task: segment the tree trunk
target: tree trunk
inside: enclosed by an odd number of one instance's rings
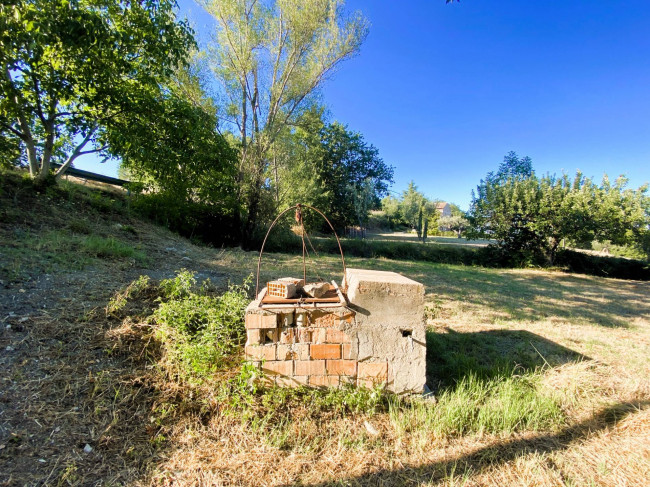
[[[46,136],[39,169],[37,175],[34,179],[35,185],[40,185],[44,184],[50,174],[51,160],[55,135],[52,121],[45,124]]]

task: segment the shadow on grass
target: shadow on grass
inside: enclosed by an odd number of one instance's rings
[[[570,321],[577,324],[588,324],[607,327],[629,327],[631,322],[639,317],[647,318],[650,307],[650,284],[645,282],[613,280],[589,276],[568,275],[563,273],[533,272],[415,263],[399,263],[378,261],[376,267],[403,273],[425,284],[427,294],[434,294],[434,310],[443,313],[447,310],[439,307],[450,302],[458,303],[459,307],[473,309],[486,321],[511,322],[548,320],[557,321]]]
[[[427,346],[427,382],[432,389],[443,387],[452,387],[464,378],[471,374],[482,379],[490,379],[495,377],[532,372],[542,367],[554,367],[570,362],[589,360],[586,356],[564,347],[533,333],[523,330],[493,330],[476,332],[460,333],[447,328],[444,332],[428,331],[426,336]]]
[[[588,419],[554,433],[540,435],[530,438],[518,438],[500,442],[481,448],[470,453],[446,460],[415,466],[406,466],[391,470],[384,469],[371,473],[308,485],[312,487],[323,487],[332,485],[365,486],[419,485],[423,483],[428,485],[448,477],[450,471],[456,478],[470,477],[481,473],[487,469],[513,461],[523,455],[531,453],[544,454],[568,449],[572,445],[617,424],[630,414],[648,408],[650,401],[637,399],[616,404],[601,410]]]

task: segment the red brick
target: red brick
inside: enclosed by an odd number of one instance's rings
[[[304,328],[298,328],[296,329],[297,337],[297,341],[303,343],[307,343],[311,342],[311,334],[312,336],[311,330]]]
[[[331,386],[335,387],[339,385],[339,376],[309,376],[309,385],[321,387],[331,387]]]
[[[317,328],[312,330],[311,337],[311,342],[315,344],[322,344],[326,343],[327,339],[326,328]]]
[[[303,361],[295,361],[295,375],[298,376],[325,375],[325,360],[307,360]]]
[[[328,328],[326,331],[326,343],[349,343],[350,339],[348,335],[343,331],[339,330],[335,328]]]
[[[294,328],[283,328],[281,331],[279,339],[280,343],[285,344],[289,344],[294,342],[294,338],[295,330]]]
[[[258,345],[262,343],[262,339],[263,337],[262,332],[258,329],[251,329],[247,330],[247,340],[246,345]]]
[[[272,375],[278,375],[291,376],[293,373],[293,361],[269,361],[262,364],[262,370],[266,373]]]
[[[309,360],[310,358],[310,349],[309,351],[310,346],[309,344],[305,344],[299,343],[301,344],[293,344],[293,350],[297,353],[299,361],[300,360]]]
[[[281,344],[277,346],[277,360],[292,360],[298,358],[298,353],[294,350],[292,345],[288,344]]]
[[[255,314],[246,314],[245,318],[246,328],[249,329],[262,329],[277,328],[277,315],[273,314],[269,315]]]
[[[276,347],[275,343],[270,345],[253,345],[245,347],[245,353],[247,358],[255,360],[276,360]]]
[[[340,375],[352,376],[356,376],[357,362],[352,360],[326,360],[326,366],[327,374],[339,376]]]
[[[341,345],[335,344],[315,344],[310,346],[310,354],[313,359],[341,359]]]
[[[352,348],[350,343],[346,343],[342,345],[342,359],[348,360],[353,358],[352,355]]]
[[[338,325],[338,318],[335,314],[331,313],[312,313],[311,318],[311,322],[314,326],[319,327],[334,327]]]
[[[388,363],[376,363],[358,362],[358,380],[357,382],[359,386],[371,387],[387,381]]]

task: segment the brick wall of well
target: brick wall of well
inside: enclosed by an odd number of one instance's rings
[[[386,383],[388,375],[388,365],[386,361],[381,362],[359,361],[357,337],[355,331],[355,314],[346,308],[308,310],[304,309],[278,311],[253,309],[247,310],[246,317],[247,340],[245,351],[247,360],[259,365],[268,377],[280,385],[340,386],[348,384],[355,384],[359,386],[372,387],[379,383]]]

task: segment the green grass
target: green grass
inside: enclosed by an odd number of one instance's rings
[[[514,375],[485,379],[470,373],[453,386],[442,390],[434,402],[424,399],[397,400],[391,403],[390,412],[391,421],[399,433],[433,434],[439,437],[460,436],[470,434],[493,434],[557,429],[563,424],[565,417],[559,401],[540,387],[540,378],[539,374]]]
[[[12,239],[3,249],[0,258],[0,270],[11,279],[33,272],[50,272],[61,269],[74,270],[80,270],[92,263],[95,259],[110,260],[118,260],[131,259],[141,265],[147,265],[148,260],[144,252],[112,236],[85,235],[62,229],[34,232],[18,228],[14,230]]]

